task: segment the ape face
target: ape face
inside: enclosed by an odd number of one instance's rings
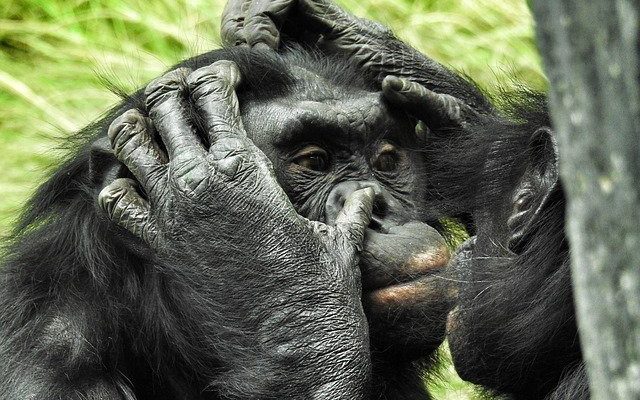
[[[425,204],[425,163],[419,150],[426,144],[414,132],[414,122],[401,112],[391,109],[384,103],[380,91],[338,85],[308,67],[291,69],[295,80],[287,95],[271,98],[240,100],[245,128],[254,142],[272,161],[278,180],[300,214],[310,219],[332,224],[341,210],[346,198],[358,188],[372,187],[376,194],[372,221],[366,237],[361,262],[365,308],[369,318],[373,345],[403,358],[418,358],[430,355],[443,339],[445,319],[450,291],[435,275],[446,265],[449,255],[446,243],[437,231],[426,223],[432,222]]]
[[[480,191],[475,194],[475,219],[478,232],[459,249],[450,266],[459,284],[457,304],[448,321],[448,338],[456,369],[462,378],[500,392],[513,394],[517,398],[544,398],[556,385],[562,374],[579,363],[580,357],[572,301],[567,244],[564,235],[564,199],[558,179],[556,144],[552,132],[547,128],[532,129],[528,126],[508,126],[503,122],[498,122],[491,128],[471,133],[488,141],[480,173],[476,178],[480,183]]]
[[[420,199],[424,197],[420,183],[424,169],[424,164],[416,151],[418,143],[411,133],[412,127],[407,119],[393,113],[382,103],[378,93],[363,92],[349,93],[335,93],[323,98],[316,90],[311,89],[297,94],[295,98],[288,98],[265,104],[249,104],[245,116],[248,133],[254,132],[252,139],[271,159],[283,187],[300,213],[308,218],[332,224],[341,209],[345,200],[353,191],[366,186],[374,188],[377,196],[372,227],[383,232],[388,231],[391,227],[426,218]]]

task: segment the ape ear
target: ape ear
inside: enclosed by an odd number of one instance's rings
[[[531,137],[526,150],[526,157],[527,167],[512,199],[512,211],[506,223],[510,233],[508,246],[513,251],[517,253],[521,252],[526,241],[524,239],[531,231],[537,216],[542,212],[550,195],[558,184],[558,158],[557,143],[551,129],[547,127],[543,127],[536,130]]]
[[[541,180],[542,186],[554,186],[558,179],[558,146],[552,130],[548,127],[543,127],[537,129],[532,136],[529,142],[527,151],[529,164],[532,173]]]
[[[100,192],[106,186],[118,178],[127,176],[127,172],[126,167],[117,160],[113,152],[109,139],[105,136],[97,139],[90,144],[89,167],[89,174],[93,188]]]

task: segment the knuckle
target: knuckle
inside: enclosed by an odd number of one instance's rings
[[[246,141],[241,138],[230,136],[227,136],[220,138],[210,150],[210,154],[214,161],[222,160],[229,157],[241,155],[246,155],[248,152],[248,147]]]
[[[167,94],[170,93],[182,91],[186,86],[186,79],[190,72],[190,69],[186,68],[177,68],[177,69],[170,71],[149,83],[145,89],[145,95],[148,108],[153,106]]]
[[[208,191],[211,185],[211,171],[204,165],[201,164],[197,165],[187,165],[178,172],[173,182],[175,188],[183,194],[188,196],[199,195]]]
[[[249,29],[250,35],[248,39],[248,43],[253,46],[259,43],[265,43],[270,47],[275,48],[275,45],[279,42],[280,34],[277,28],[268,20],[261,19],[261,20],[257,22]]]
[[[251,174],[254,170],[253,166],[244,156],[236,154],[237,155],[231,155],[218,161],[216,165],[216,170],[225,177],[230,180],[241,182],[245,181]]]
[[[240,80],[240,74],[237,66],[234,62],[227,60],[221,60],[199,69],[190,74],[187,78],[187,83],[192,90],[193,94],[196,98],[204,96],[211,93],[222,93],[226,94],[232,90],[237,86]]]
[[[120,156],[124,151],[128,144],[141,135],[146,131],[146,120],[138,113],[132,112],[128,112],[117,119],[113,121],[108,130],[108,134],[111,144],[116,156]],[[134,149],[130,149],[132,152]]]
[[[243,34],[244,17],[234,17],[224,20],[221,26],[221,38],[223,42],[228,45],[238,45],[246,41]]]
[[[278,34],[278,31],[272,19],[267,11],[262,11],[251,16],[248,20],[245,25],[250,27],[253,30],[265,31],[274,34]]]
[[[98,196],[98,203],[100,208],[104,211],[111,217],[115,214],[115,210],[122,207],[122,203],[125,196],[127,192],[127,186],[125,182],[115,181],[109,185],[102,189]]]

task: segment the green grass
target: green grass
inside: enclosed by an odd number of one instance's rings
[[[61,154],[56,149],[69,133],[83,126],[111,107],[117,100],[101,83],[102,78],[116,79],[123,87],[135,89],[180,59],[217,47],[219,18],[224,0],[3,0],[0,10],[0,236],[6,234],[22,204]],[[469,75],[490,90],[514,76],[538,88],[546,86],[534,44],[531,17],[524,0],[341,0],[341,4],[356,14],[380,21],[392,27],[399,36],[430,56]],[[469,388],[457,381],[450,368],[443,372],[442,384],[434,389],[439,399],[473,399]]]

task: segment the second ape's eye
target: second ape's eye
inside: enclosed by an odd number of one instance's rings
[[[381,147],[380,151],[373,164],[373,167],[377,170],[383,172],[392,172],[396,170],[398,166],[399,155],[394,145],[387,143]]]
[[[308,145],[296,153],[293,157],[293,162],[298,165],[307,169],[315,171],[325,171],[328,167],[328,155],[326,151],[318,146],[314,145]]]

